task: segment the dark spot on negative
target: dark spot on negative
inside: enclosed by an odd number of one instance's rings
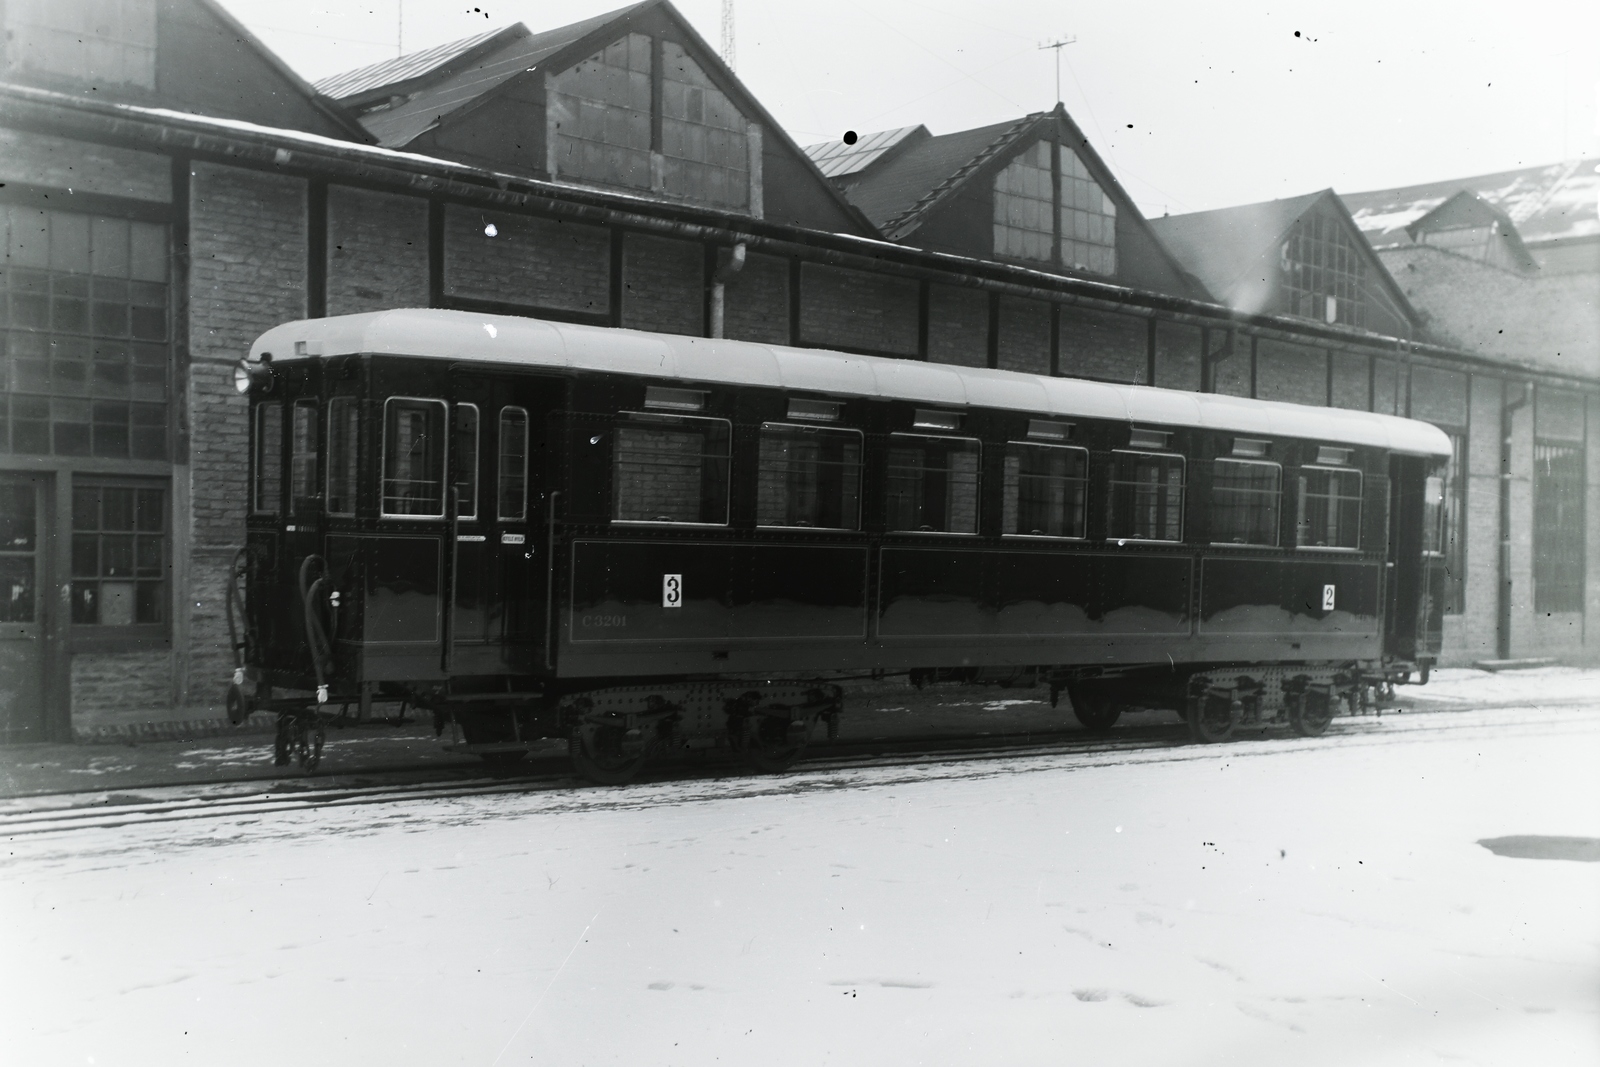
[[[858,139],[857,132],[850,130],[843,135],[843,142],[848,145],[852,145],[856,143]]]
[[[1488,839],[1481,839],[1477,843],[1499,856],[1514,858],[1600,862],[1600,838],[1527,835],[1517,835]]]

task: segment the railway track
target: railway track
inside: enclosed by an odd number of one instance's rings
[[[637,781],[637,787],[738,779],[740,792],[781,792],[805,788],[808,781],[866,769],[901,770],[896,779],[912,780],[937,765],[955,773],[1002,761],[1067,757],[1074,766],[1098,766],[1116,762],[1264,756],[1317,745],[1355,746],[1417,739],[1416,734],[1515,728],[1545,729],[1557,719],[1575,717],[1569,709],[1510,709],[1546,711],[1539,721],[1430,716],[1348,717],[1337,719],[1325,737],[1305,740],[1276,731],[1242,737],[1224,746],[1191,745],[1182,725],[1145,726],[1087,738],[1080,729],[1024,735],[861,739],[818,744],[789,774],[776,776],[731,776],[735,764],[726,760],[663,760]],[[512,777],[314,787],[314,779],[300,779],[306,788],[279,790],[162,798],[155,789],[149,795],[89,793],[40,797],[37,804],[0,812],[0,836],[8,839],[204,819],[255,819],[323,809],[508,795],[569,792],[626,804],[630,787],[582,786],[563,761],[546,758],[530,763],[525,772]]]

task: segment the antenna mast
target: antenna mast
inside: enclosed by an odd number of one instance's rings
[[[1061,69],[1061,51],[1065,46],[1075,43],[1078,39],[1074,36],[1042,42],[1037,46],[1039,50],[1053,50],[1055,54],[1055,80],[1057,100],[1058,104],[1062,102],[1060,73]]]
[[[735,69],[736,63],[734,0],[722,0],[721,11],[721,58],[730,69]]]

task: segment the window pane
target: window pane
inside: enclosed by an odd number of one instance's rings
[[[499,452],[499,484],[497,514],[500,519],[518,521],[526,519],[528,467],[528,414],[521,407],[507,407],[502,409],[500,417]]]
[[[1210,514],[1210,537],[1213,542],[1239,544],[1277,546],[1279,539],[1279,507],[1281,484],[1281,469],[1277,464],[1219,459],[1214,462]]]
[[[1314,468],[1303,468],[1299,477],[1299,497],[1297,517],[1297,545],[1305,547],[1359,548],[1359,528],[1361,493],[1361,473],[1357,471]]]
[[[714,524],[726,524],[730,429],[726,420],[635,416],[617,426],[613,456],[614,520],[624,521],[684,522]]]
[[[1533,550],[1534,610],[1548,612],[1582,612],[1585,580],[1584,538],[1585,468],[1582,446],[1539,441],[1534,448],[1534,505]]]
[[[1003,533],[1078,538],[1086,534],[1087,451],[1079,448],[1011,443],[1008,448],[1004,466]]]
[[[759,452],[757,525],[859,529],[859,502],[862,435],[856,431],[766,423],[762,426]]]
[[[384,463],[382,485],[382,511],[384,515],[442,517],[446,443],[445,428],[445,404],[441,401],[392,398],[385,405]]]
[[[455,485],[457,492],[457,516],[462,519],[473,519],[477,518],[478,446],[479,415],[477,406],[472,404],[458,404],[454,411],[454,441],[457,478]]]
[[[312,400],[297,400],[293,405],[291,435],[291,511],[297,514],[315,513],[316,508],[317,416],[316,402]]]
[[[963,438],[942,438],[905,434],[890,434],[887,464],[887,528],[892,531],[977,533],[980,442]]]
[[[1114,539],[1180,541],[1182,536],[1184,458],[1178,456],[1114,451],[1113,456],[1108,537]]]
[[[281,404],[275,401],[259,403],[256,410],[254,510],[260,513],[276,514],[279,506],[281,480]]]
[[[357,401],[349,397],[340,397],[329,400],[329,416],[327,462],[327,512],[331,515],[353,515],[355,511],[358,412]]]

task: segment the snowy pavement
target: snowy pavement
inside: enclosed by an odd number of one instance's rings
[[[1600,709],[1551,702],[1537,707],[1353,720],[1341,735],[1315,740],[1272,738],[1220,746],[812,769],[779,778],[741,777],[447,800],[13,838],[0,865],[0,1024],[8,1061],[23,1064],[712,1064],[1356,1063],[1593,1064],[1600,1061],[1600,863],[1496,856],[1477,841],[1512,836],[1600,838]]]

